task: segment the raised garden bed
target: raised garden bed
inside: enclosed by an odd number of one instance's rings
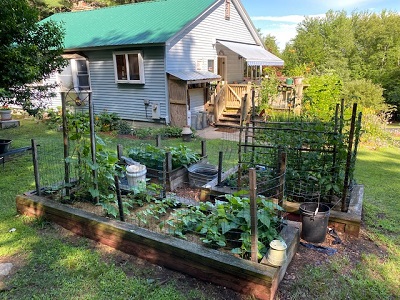
[[[350,200],[347,212],[343,212],[333,209],[331,209],[329,220],[329,226],[335,228],[335,230],[357,237],[359,236],[361,225],[361,220],[362,208],[364,189],[364,185],[355,185],[352,190],[350,196]],[[236,189],[225,186],[218,186],[217,178],[202,186],[202,200],[207,199],[211,195],[230,194],[238,191]],[[300,203],[295,202],[291,202],[284,200],[283,203],[283,207],[287,214],[287,219],[294,221],[300,221],[299,210]],[[237,171],[237,167],[235,167],[222,174],[221,180],[224,180]]]
[[[299,239],[299,232],[297,228],[286,225],[280,234],[287,244],[287,259],[283,266],[279,267],[251,262],[234,256],[193,243],[169,236],[156,233],[131,224],[105,218],[91,213],[49,200],[45,198],[28,194],[16,196],[16,205],[19,213],[32,216],[41,216],[66,228],[77,234],[81,235],[149,261],[156,264],[185,273],[200,279],[224,286],[244,294],[252,295],[259,299],[273,299],[278,286],[284,275],[287,267],[297,250]]]

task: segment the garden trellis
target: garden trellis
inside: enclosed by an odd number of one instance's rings
[[[240,188],[243,184],[242,171],[252,167],[269,171],[271,177],[278,173],[278,161],[279,153],[283,152],[287,153],[287,161],[285,195],[289,201],[301,202],[322,200],[329,203],[333,206],[340,202],[342,211],[347,211],[348,191],[353,181],[353,173],[361,127],[361,113],[357,114],[357,104],[353,105],[352,113],[350,119],[345,119],[344,101],[337,105],[332,122],[325,122],[307,119],[301,116],[292,115],[276,121],[270,121],[262,120],[256,116],[254,109],[246,125],[240,127],[241,133],[245,138],[239,142],[239,166],[237,184]]]

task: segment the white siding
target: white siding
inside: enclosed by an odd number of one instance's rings
[[[235,5],[231,4],[231,13],[230,20],[225,20],[224,2],[222,0],[220,5],[206,16],[178,36],[176,40],[172,40],[168,47],[167,64],[167,70],[196,70],[196,67],[202,66],[202,70],[207,70],[207,61],[212,58],[215,62],[215,74],[217,71],[217,56],[218,50],[215,41],[219,39],[229,41],[255,44],[255,41],[248,28],[236,9]],[[239,60],[237,55],[229,54],[227,64],[229,66],[227,80],[230,81],[238,81],[244,77],[240,72],[242,62]]]
[[[141,50],[144,57],[145,84],[119,84],[115,83],[113,59],[113,50],[96,51],[84,53],[89,57],[89,66],[93,101],[95,113],[100,113],[105,110],[118,113],[121,118],[125,119],[143,121],[153,121],[152,118],[151,104],[158,102],[160,103],[160,112],[161,118],[167,118],[166,81],[166,72],[164,66],[164,47],[149,47],[142,49],[128,49],[131,50]],[[143,100],[149,100],[150,104],[147,108],[147,118],[146,115],[146,107]]]
[[[48,108],[50,108],[57,109],[61,107],[61,96],[58,86],[51,91],[54,93],[54,97],[48,99]],[[47,84],[57,84],[59,83],[58,76],[59,74],[56,72],[54,72],[50,74],[49,77],[44,80],[44,83]]]

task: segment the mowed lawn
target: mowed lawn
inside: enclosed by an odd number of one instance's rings
[[[68,239],[50,224],[40,219],[33,219],[17,215],[15,207],[15,195],[34,189],[32,161],[30,154],[17,155],[0,167],[0,263],[13,262],[16,268],[10,278],[0,277],[0,299],[221,299],[220,295],[212,295],[201,288],[186,285],[172,281],[156,285],[157,279],[150,269],[145,273],[134,265],[125,265],[117,264],[111,260],[104,260],[101,251],[94,249],[86,239]],[[350,272],[342,272],[346,267],[346,258],[337,257],[327,265],[306,269],[298,274],[299,284],[294,286],[291,299],[353,299],[400,299],[400,288],[399,284],[400,272],[400,148],[393,146],[375,150],[364,147],[360,148],[355,172],[358,183],[365,184],[364,207],[364,231],[377,246],[385,250],[386,255],[382,257],[374,254],[363,253],[361,262]],[[0,138],[13,138],[13,147],[29,146],[31,137],[37,139],[39,144],[63,143],[61,133],[47,128],[43,123],[30,120],[23,120],[20,128],[0,130]],[[209,151],[209,155],[218,155],[218,151]],[[217,148],[218,142],[213,142],[211,147]]]

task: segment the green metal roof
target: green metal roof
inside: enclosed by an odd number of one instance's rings
[[[154,0],[156,1],[142,2],[125,5],[116,6],[93,10],[55,14],[42,21],[53,20],[61,23],[65,30],[65,39],[64,43],[65,49],[79,49],[91,47],[143,44],[164,43],[197,17],[213,4],[217,0]]]

